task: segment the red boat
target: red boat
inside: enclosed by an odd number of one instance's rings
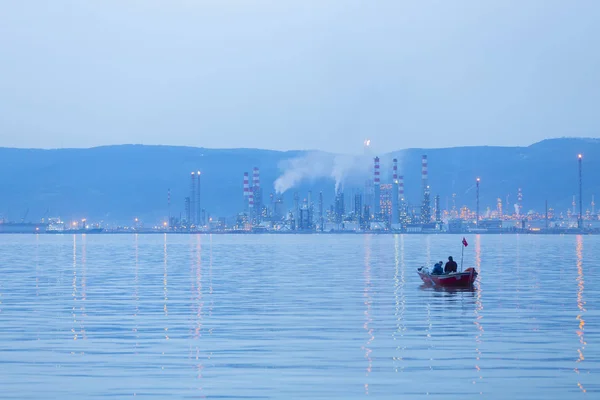
[[[468,287],[473,284],[478,275],[477,271],[473,268],[468,268],[463,272],[452,273],[446,274],[432,275],[428,269],[420,266],[417,271],[420,277],[426,285],[446,287]]]

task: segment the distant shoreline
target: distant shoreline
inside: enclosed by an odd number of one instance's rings
[[[521,231],[513,232],[374,232],[376,231],[368,232],[223,232],[219,231],[209,232],[172,232],[150,231],[128,232],[119,231],[113,232],[103,232],[89,233],[81,232],[72,233],[66,232],[67,233],[26,232],[0,232],[0,235],[46,235],[50,236],[77,235],[131,235],[135,234],[148,235],[162,235],[166,234],[171,235],[339,235],[343,236],[348,235],[441,235],[517,235],[521,234],[526,235],[550,235],[554,236],[559,235],[600,235],[600,231],[582,231],[538,232]]]

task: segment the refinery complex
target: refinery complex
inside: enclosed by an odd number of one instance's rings
[[[223,233],[466,233],[515,233],[519,232],[542,233],[575,233],[579,232],[600,233],[600,221],[596,212],[593,196],[589,208],[584,211],[582,195],[582,156],[578,154],[579,180],[579,194],[573,197],[572,209],[559,212],[546,206],[543,212],[524,211],[522,206],[523,194],[520,187],[517,192],[517,201],[510,206],[499,198],[494,206],[480,209],[479,193],[482,182],[478,177],[474,179],[474,210],[456,204],[456,195],[442,208],[440,204],[440,195],[428,184],[428,155],[422,155],[420,201],[411,203],[405,197],[404,176],[399,174],[397,158],[392,160],[391,170],[382,175],[380,157],[372,157],[370,177],[365,180],[363,187],[354,187],[345,192],[342,185],[336,185],[332,204],[325,204],[322,192],[293,193],[292,204],[286,204],[281,193],[272,192],[265,196],[261,184],[259,168],[253,167],[250,182],[250,172],[244,172],[240,185],[240,211],[229,217],[213,216],[203,207],[201,179],[203,173],[196,171],[190,173],[189,194],[183,200],[183,211],[172,212],[171,191],[167,191],[168,214],[162,221],[144,222],[133,216],[130,226],[109,226],[98,223],[90,223],[85,220],[63,221],[59,218],[53,218],[37,223],[10,223],[0,220],[0,233],[22,232],[49,233],[124,233],[131,232],[158,233],[196,233],[200,232]],[[384,174],[390,178],[382,181]]]

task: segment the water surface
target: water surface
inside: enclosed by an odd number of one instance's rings
[[[464,254],[464,268],[474,266],[481,272],[474,291],[449,292],[423,288],[414,269],[452,256],[460,262],[461,236],[445,235],[47,235],[0,235],[0,385],[2,398],[16,399],[112,397],[282,399],[293,398],[332,399],[464,398],[533,399],[600,398],[599,296],[600,236],[472,235]]]

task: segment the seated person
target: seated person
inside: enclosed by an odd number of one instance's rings
[[[434,265],[434,267],[431,273],[433,275],[439,275],[443,274],[443,272],[442,268],[443,262],[441,261]]]
[[[449,260],[446,264],[444,270],[445,273],[456,272],[457,272],[457,263],[454,261],[452,256],[449,256],[448,259]]]

